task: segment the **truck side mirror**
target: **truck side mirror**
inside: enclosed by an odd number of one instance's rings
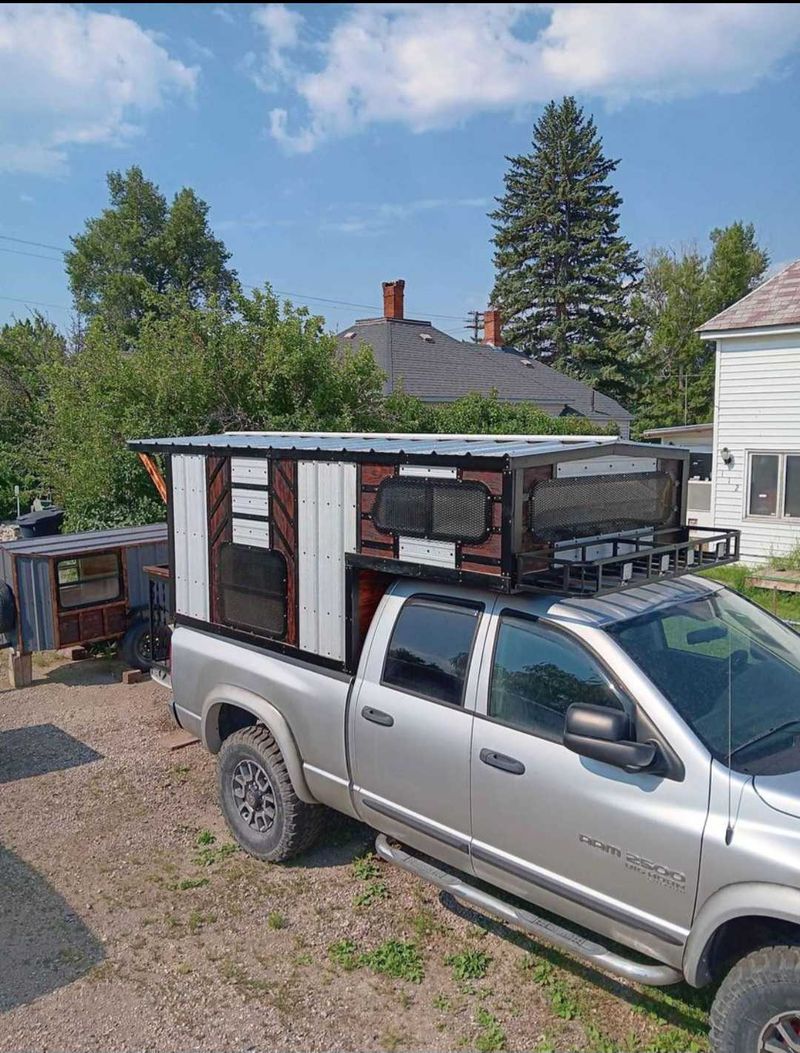
[[[574,703],[567,709],[563,744],[570,750],[582,756],[621,768],[628,772],[637,772],[650,768],[659,755],[658,747],[653,742],[639,743],[631,740],[632,730],[629,716],[623,711],[600,706]]]

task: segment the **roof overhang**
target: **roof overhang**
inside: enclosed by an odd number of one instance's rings
[[[697,331],[701,340],[707,341],[757,336],[767,336],[800,333],[800,322],[773,326],[751,327],[711,331]]]

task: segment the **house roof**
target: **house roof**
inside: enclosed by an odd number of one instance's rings
[[[158,543],[167,541],[167,523],[160,523],[131,527],[124,527],[70,534],[59,534],[34,538],[25,538],[0,543],[0,549],[24,556],[55,556]]]
[[[381,318],[359,320],[337,336],[340,346],[354,348],[366,343],[372,348],[378,365],[387,375],[387,390],[393,390],[401,385],[408,394],[429,402],[448,402],[476,391],[486,394],[495,388],[500,399],[507,402],[532,402],[552,416],[575,413],[596,421],[629,421],[633,416],[615,400],[568,376],[511,348],[497,348],[458,340],[435,328],[427,320]]]
[[[800,324],[800,259],[792,263],[747,295],[698,327],[697,332],[706,333]]]
[[[654,428],[643,432],[642,435],[647,438],[667,436],[685,433],[700,433],[713,430],[713,422],[697,424],[677,426]]]

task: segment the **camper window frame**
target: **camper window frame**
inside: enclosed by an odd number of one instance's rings
[[[123,568],[122,549],[100,549],[95,551],[78,552],[61,556],[53,560],[53,569],[55,585],[55,597],[58,611],[68,613],[120,603],[125,600],[125,584]],[[111,555],[115,557],[117,562],[117,573],[85,578],[78,577],[75,582],[61,582],[59,576],[59,569],[63,563],[75,562],[79,569],[82,560],[102,555]],[[116,577],[118,587],[115,596],[99,600],[95,599],[79,604],[65,604],[62,599],[61,588],[67,586],[72,587],[93,581],[110,580]]]

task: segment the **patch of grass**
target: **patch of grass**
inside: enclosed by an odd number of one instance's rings
[[[381,1047],[389,1053],[393,1053],[401,1047],[405,1040],[405,1036],[400,1032],[395,1031],[390,1028],[380,1037]]]
[[[772,613],[785,620],[800,621],[800,594],[776,592],[770,589],[756,588],[749,584],[749,578],[758,573],[759,569],[738,563],[732,565],[714,568],[701,572],[701,576],[707,577],[720,582],[735,590]],[[770,569],[783,569],[785,568],[773,564],[768,568],[759,568],[768,575]],[[794,560],[794,554],[786,557],[775,557],[780,564],[785,560]],[[787,565],[785,569],[797,569]]]
[[[572,994],[567,985],[560,981],[553,981],[550,986],[550,1004],[555,1015],[564,1020],[573,1020],[580,1016],[580,1005]]]
[[[215,843],[216,839],[215,835],[209,829],[203,829],[198,834],[195,842],[196,846],[201,847]]]
[[[584,1028],[586,1039],[586,1048],[591,1050],[594,1053],[618,1053],[620,1047],[618,1043],[613,1040],[593,1024],[585,1023]]]
[[[172,890],[184,891],[199,888],[209,884],[209,879],[206,877],[201,877],[197,878],[187,878],[180,881],[168,887]]]
[[[277,930],[284,929],[288,923],[286,917],[278,911],[272,911],[268,915],[267,922],[268,927],[273,930]]]
[[[360,907],[370,906],[389,897],[389,890],[388,886],[385,882],[376,880],[371,880],[366,884],[365,888],[354,897],[354,905]]]
[[[461,981],[479,979],[484,977],[492,960],[491,956],[482,951],[470,949],[457,954],[452,954],[445,958],[445,964],[452,966],[454,979]]]
[[[216,915],[212,914],[206,914],[197,910],[193,910],[190,914],[187,923],[187,927],[190,933],[195,935],[208,925],[213,924],[217,919]]]
[[[478,1053],[494,1053],[506,1049],[506,1036],[499,1023],[495,1017],[485,1009],[481,1008],[476,1015],[476,1021],[480,1029],[474,1044]]]
[[[227,842],[215,847],[213,843],[208,844],[204,847],[200,848],[194,859],[194,863],[199,866],[211,866],[226,859],[238,851],[238,846],[232,842]]]
[[[420,983],[424,976],[424,966],[423,961],[415,944],[409,942],[390,939],[385,941],[373,950],[361,955],[360,962],[376,972],[415,983]]]
[[[435,918],[434,913],[429,909],[424,907],[411,917],[410,922],[411,926],[418,938],[426,938],[438,931],[440,927]]]
[[[342,939],[329,945],[328,950],[328,955],[331,961],[346,971],[351,971],[359,967],[360,963],[360,956],[355,942],[349,939]]]
[[[434,1008],[443,1012],[449,1012],[452,1007],[452,1004],[449,998],[445,994],[440,994],[435,996],[432,1002]]]
[[[372,852],[353,860],[352,867],[354,876],[360,880],[368,881],[375,879],[379,876],[380,870],[376,858]]]
[[[185,784],[191,769],[189,765],[181,764],[171,766],[170,771],[170,776],[173,781],[179,785]]]

